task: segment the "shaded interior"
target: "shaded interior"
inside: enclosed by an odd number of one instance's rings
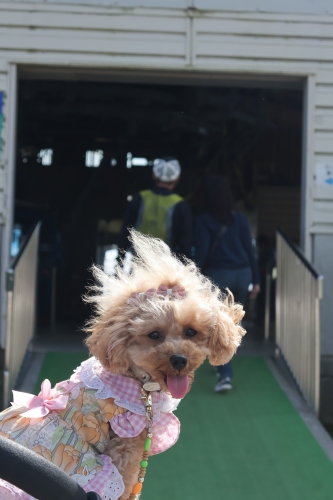
[[[116,243],[124,211],[132,194],[152,185],[151,166],[154,158],[166,155],[177,156],[183,169],[178,192],[189,200],[195,215],[201,208],[201,184],[206,175],[217,172],[225,174],[231,182],[237,209],[246,212],[260,256],[273,251],[276,225],[282,228],[293,241],[299,242],[300,216],[302,106],[302,91],[282,89],[108,83],[102,82],[21,80],[19,84],[17,157],[15,199],[15,226],[21,241],[34,221],[42,220],[38,285],[38,328],[50,325],[52,285],[52,269],[56,269],[56,323],[81,325],[90,312],[80,299],[91,276],[88,269],[93,262],[103,263],[104,250]],[[99,152],[100,166],[86,166],[86,151]],[[146,158],[147,166],[127,166],[134,158]],[[41,151],[52,150],[51,164],[45,164]]]

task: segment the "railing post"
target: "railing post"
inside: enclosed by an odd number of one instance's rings
[[[52,268],[51,281],[51,326],[52,332],[55,328],[56,318],[56,299],[57,279],[57,269],[54,265]]]
[[[4,395],[3,402],[5,407],[7,406],[11,392],[15,385],[25,353],[30,341],[34,334],[35,327],[36,291],[37,270],[38,258],[38,247],[40,227],[40,222],[35,225],[30,234],[26,239],[12,263],[11,268],[7,270],[6,277],[7,305],[7,319],[4,374]]]
[[[279,346],[281,342],[281,293],[280,276],[281,272],[280,259],[281,252],[280,245],[280,237],[277,232],[276,241],[277,246],[276,259],[276,269],[277,267],[276,276],[276,332],[276,342],[277,346]],[[278,347],[279,351],[280,353],[280,348]]]
[[[266,283],[265,304],[265,340],[269,340],[270,319],[270,306],[271,286],[271,274],[267,272],[266,277]]]
[[[298,247],[278,230],[277,235],[277,275],[276,298],[276,342],[278,347],[303,395],[313,407],[314,411],[318,414],[320,398],[320,301],[323,295],[323,277],[319,275]]]
[[[6,339],[4,367],[4,382],[3,401],[3,405],[5,409],[8,405],[9,399],[10,381],[11,371],[10,369],[11,365],[12,343],[12,315],[13,299],[13,295],[15,276],[15,272],[12,268],[6,271],[6,280],[7,302],[7,314],[6,335]]]
[[[315,385],[316,389],[315,396],[314,408],[317,415],[319,414],[320,396],[320,301],[323,297],[323,277],[324,276],[320,275],[317,280],[317,286],[315,304],[315,352],[316,350],[315,359]]]

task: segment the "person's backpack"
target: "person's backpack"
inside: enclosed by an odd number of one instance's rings
[[[160,239],[170,245],[172,237],[172,219],[175,207],[183,198],[177,194],[173,193],[165,196],[157,194],[150,190],[140,191],[140,194],[142,201],[140,207],[136,225],[136,229],[143,233]]]

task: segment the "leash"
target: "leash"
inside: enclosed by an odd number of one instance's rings
[[[144,449],[140,463],[140,467],[138,477],[138,482],[133,486],[132,491],[130,495],[128,500],[138,500],[142,490],[143,484],[145,477],[148,464],[149,452],[151,446],[153,423],[153,412],[151,392],[152,391],[161,389],[160,388],[159,384],[152,382],[147,382],[141,389],[142,394],[141,398],[143,401],[145,408],[145,415],[148,421],[148,430],[146,439],[144,443]]]

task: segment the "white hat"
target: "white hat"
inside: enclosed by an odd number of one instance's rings
[[[174,158],[169,158],[163,159],[154,159],[153,172],[156,178],[157,179],[163,182],[172,182],[179,178],[181,172],[181,168],[179,162]]]

